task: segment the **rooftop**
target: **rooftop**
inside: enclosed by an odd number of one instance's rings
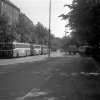
[[[12,1],[7,0],[1,0],[7,3],[16,8],[19,10],[21,10],[16,6],[11,2]]]

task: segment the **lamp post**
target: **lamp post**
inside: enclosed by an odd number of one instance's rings
[[[69,33],[66,29],[67,29],[65,25],[65,55],[66,55],[67,47],[67,41],[68,43],[67,38],[67,33]]]
[[[49,35],[48,48],[48,59],[50,56],[50,40],[51,28],[51,0],[50,0],[49,5]]]
[[[66,54],[66,44],[67,46],[66,39],[66,25],[65,28],[65,56]]]

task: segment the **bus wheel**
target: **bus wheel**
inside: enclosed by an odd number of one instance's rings
[[[19,53],[17,53],[17,57],[19,57]]]
[[[26,55],[27,57],[27,53],[26,51]]]
[[[34,55],[35,57],[36,53],[34,50]]]

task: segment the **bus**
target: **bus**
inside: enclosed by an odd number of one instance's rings
[[[48,54],[48,46],[44,45],[41,45],[41,53],[42,55],[47,54]]]
[[[49,53],[48,52],[48,47],[45,45],[41,45],[33,44],[25,43],[13,42],[10,42],[6,43],[0,43],[0,57],[15,57],[28,56],[41,55]]]
[[[41,53],[41,45],[33,44],[31,44],[31,51],[32,53],[30,54],[35,55],[40,55]]]
[[[14,57],[27,56],[31,54],[31,53],[30,50],[31,52],[30,48],[30,44],[26,43],[10,42],[8,43],[0,43],[0,57]]]
[[[89,46],[80,46],[79,49],[79,54],[82,56],[90,56],[92,53],[93,47]]]

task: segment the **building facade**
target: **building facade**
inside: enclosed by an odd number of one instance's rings
[[[23,23],[27,24],[28,27],[35,25],[33,23],[25,14],[21,13],[20,12],[19,18],[19,22],[25,22]]]
[[[0,0],[0,13],[1,15],[5,14],[8,18],[8,24],[12,25],[13,24],[19,23],[19,19],[20,9],[13,4],[13,3],[8,0]]]

